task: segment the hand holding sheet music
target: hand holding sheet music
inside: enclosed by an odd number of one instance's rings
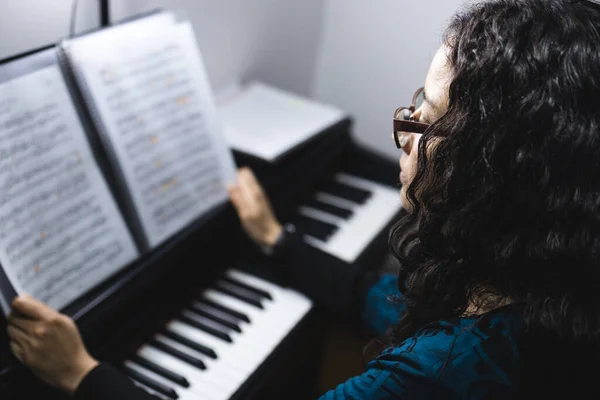
[[[172,12],[159,14],[64,41],[60,52],[53,48],[0,67],[0,305],[7,314],[13,295],[27,293],[57,309],[61,309],[136,259],[139,254],[129,227],[146,253],[228,199],[227,185],[235,180],[235,167],[232,155],[222,137],[212,94],[190,23],[176,21]],[[101,171],[88,141],[87,133],[97,147],[99,160],[107,161],[106,171]],[[114,185],[124,208],[119,209],[104,178]],[[80,95],[84,98],[76,97],[82,108],[78,114],[71,97]],[[86,125],[85,111],[90,115],[94,126]],[[128,227],[121,212],[129,219]]]

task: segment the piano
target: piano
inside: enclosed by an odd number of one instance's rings
[[[318,306],[301,293],[285,285],[269,267],[267,259],[246,238],[230,204],[214,210],[160,247],[71,305],[65,312],[76,319],[88,349],[95,357],[119,367],[136,384],[163,399],[251,399],[274,398],[298,399],[315,398],[319,395],[312,384],[322,348],[323,319]],[[387,235],[390,227],[402,211],[399,206],[398,189],[392,185],[399,179],[397,163],[386,159],[354,142],[350,133],[352,120],[346,119],[299,146],[274,166],[242,153],[235,154],[237,164],[251,166],[265,188],[281,221],[295,223],[307,243],[349,263],[360,263],[367,268],[377,266],[387,254]],[[5,319],[0,322],[0,396],[3,400],[22,399],[61,399],[67,397],[38,381],[14,359],[8,348]]]
[[[298,228],[305,233],[304,238],[307,243],[343,260],[352,263],[366,249],[376,235],[384,229],[389,222],[400,210],[400,204],[398,200],[398,191],[393,188],[353,175],[341,172],[335,174],[330,181],[315,191],[309,199],[298,208],[298,214],[293,220]]]

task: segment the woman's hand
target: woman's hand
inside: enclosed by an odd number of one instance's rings
[[[29,296],[25,295],[15,299],[13,303],[13,311],[8,318],[8,333],[12,351],[19,361],[31,369],[34,374],[43,381],[70,394],[74,393],[82,380],[91,370],[97,366],[98,362],[91,357],[85,348],[78,330],[72,319],[58,312]]]
[[[229,188],[229,195],[241,221],[243,227],[247,233],[257,244],[265,246],[273,246],[282,231],[282,226],[276,218],[269,201],[264,191],[249,168],[241,168],[238,172],[238,184]]]

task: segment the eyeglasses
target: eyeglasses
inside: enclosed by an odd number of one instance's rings
[[[420,108],[424,101],[424,88],[422,87],[417,90],[414,95],[410,107],[400,107],[394,112],[393,125],[393,135],[396,145],[399,149],[403,149],[409,143],[413,133],[422,134],[430,125],[430,124],[418,122],[412,116],[416,110]]]

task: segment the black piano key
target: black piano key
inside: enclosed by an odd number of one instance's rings
[[[240,300],[256,307],[262,309],[264,308],[261,302],[261,298],[252,293],[235,286],[223,281],[218,281],[216,287],[216,289],[232,297],[234,297]]]
[[[152,389],[161,394],[171,399],[175,400],[179,398],[179,397],[175,389],[165,385],[137,371],[126,366],[123,366],[124,370],[126,374],[130,377]]]
[[[330,204],[321,201],[317,199],[313,198],[305,205],[312,208],[334,215],[347,220],[353,215],[353,211]]]
[[[320,221],[303,215],[297,215],[294,219],[294,223],[299,231],[305,234],[307,234],[323,241],[327,241],[330,236],[338,230],[337,226],[329,223]]]
[[[191,306],[190,311],[200,316],[204,317],[229,329],[238,332],[242,333],[241,327],[235,323],[224,319],[218,316],[204,310],[200,308]]]
[[[215,351],[209,347],[202,344],[189,339],[174,332],[170,331],[166,331],[162,334],[174,341],[179,343],[192,349],[213,359],[217,359],[218,357]]]
[[[139,387],[143,389],[150,394],[156,398],[162,400],[169,400],[169,398],[161,394],[137,381],[134,381],[134,384]]]
[[[154,347],[163,351],[168,354],[181,360],[202,370],[206,370],[206,366],[203,361],[195,357],[189,355],[169,345],[158,340],[152,339],[149,344]]]
[[[199,314],[189,309],[185,309],[181,315],[196,322],[223,333],[229,335],[233,335],[234,330],[227,326],[218,322],[213,319]]]
[[[358,188],[354,186],[347,185],[337,181],[328,181],[322,188],[323,192],[325,192],[351,201],[360,204],[364,204],[371,197],[372,193],[366,190]]]
[[[253,299],[254,300],[262,305],[262,301],[266,299],[262,294],[247,288],[247,285],[239,285],[229,280],[224,279],[217,281],[216,286],[223,287],[249,299]]]
[[[230,283],[238,286],[246,290],[254,293],[266,299],[271,300],[272,300],[272,297],[270,293],[262,289],[252,286],[240,281],[235,278],[227,276],[222,279]]]
[[[200,311],[203,313],[209,314],[218,318],[224,321],[228,321],[229,323],[241,326],[245,321],[232,315],[211,306],[202,302],[195,301],[189,306],[194,310]]]
[[[224,312],[234,317],[246,322],[250,323],[251,321],[249,317],[245,314],[241,312],[239,312],[228,307],[217,303],[211,300],[203,298],[202,298],[198,300],[200,301],[199,302],[209,305],[209,306]]]
[[[214,327],[208,325],[194,318],[191,318],[185,315],[182,315],[178,317],[182,321],[198,329],[203,331],[224,341],[230,343],[234,342],[229,334],[221,330]]]
[[[136,356],[131,360],[143,367],[177,384],[186,388],[190,386],[190,385],[186,378],[163,367],[141,356]]]

